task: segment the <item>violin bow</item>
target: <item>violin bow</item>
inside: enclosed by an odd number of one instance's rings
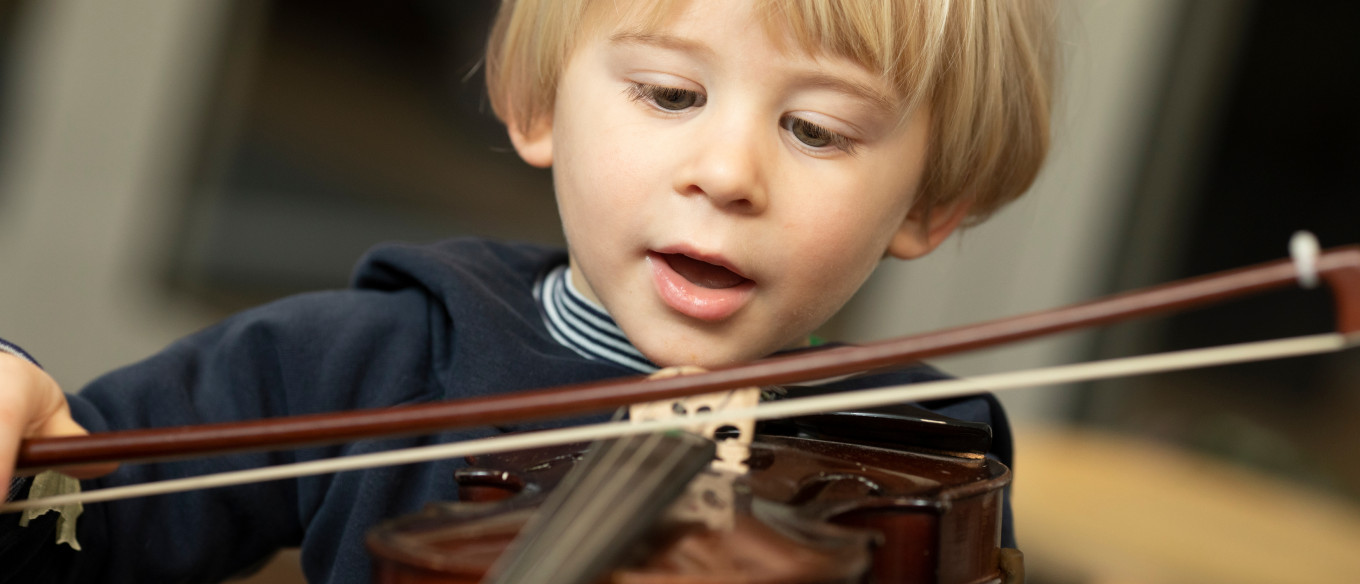
[[[1303,260],[1282,260],[1161,285],[1077,305],[892,340],[767,359],[759,362],[680,377],[600,382],[421,405],[188,427],[110,432],[85,436],[26,440],[21,444],[16,468],[23,471],[104,462],[134,462],[343,442],[372,437],[431,433],[452,428],[611,410],[632,403],[662,400],[741,387],[784,384],[844,375],[1078,328],[1185,309],[1321,278],[1333,292],[1336,309],[1337,332],[1309,337],[1100,362],[841,394],[840,402],[817,402],[832,396],[805,398],[722,414],[763,418],[950,396],[1153,371],[1259,359],[1339,350],[1360,341],[1360,246],[1346,246]],[[632,424],[633,430],[605,430],[594,425],[548,431],[566,442],[657,430],[667,425]],[[497,452],[534,446],[510,436],[435,446],[449,447],[437,457],[464,456],[492,441]],[[393,457],[387,464],[401,464],[436,458],[431,453]],[[261,474],[259,481],[285,477],[268,468],[240,472]],[[305,475],[359,468],[357,460],[327,471],[307,470]],[[13,503],[0,506],[0,512],[15,510]]]

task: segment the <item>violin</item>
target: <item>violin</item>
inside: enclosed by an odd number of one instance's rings
[[[600,505],[606,516],[573,517],[551,536],[602,565],[586,567],[538,566],[553,552],[522,551],[514,566],[549,574],[552,582],[812,584],[839,582],[1021,582],[1023,577],[1019,551],[1000,549],[1002,490],[1012,481],[1009,469],[985,455],[992,436],[986,424],[963,422],[910,406],[895,406],[872,411],[846,412],[767,423],[759,430],[748,457],[749,470],[726,485],[733,522],[717,528],[688,518],[667,517],[658,503],[675,499],[641,489],[650,473],[612,468],[581,497],[585,505]],[[573,467],[582,460],[581,447],[567,447],[470,458],[471,467],[459,471],[460,502],[431,504],[420,513],[386,523],[369,534],[368,546],[375,559],[375,583],[384,584],[535,582],[531,573],[484,579],[551,492],[557,494],[568,473],[591,474]],[[603,553],[582,540],[613,535],[621,540]],[[712,459],[712,442],[687,434],[704,445],[693,458],[702,466]],[[688,483],[695,471],[657,481],[665,488]],[[688,446],[686,440],[674,436],[662,451],[669,455]],[[713,491],[724,487],[710,474],[703,488]],[[630,507],[628,498],[636,496],[647,509]]]
[[[870,577],[882,581],[1000,581],[1017,573],[999,567],[1007,556],[992,542],[972,551],[946,551],[968,528],[990,533],[995,510],[984,501],[1009,481],[1009,472],[986,459],[956,455],[969,450],[874,443],[882,437],[840,437],[805,423],[799,431],[798,416],[1013,388],[1344,349],[1360,341],[1360,246],[1328,251],[1307,262],[1285,260],[1197,278],[1060,309],[861,346],[838,348],[668,379],[596,383],[420,406],[165,430],[139,430],[78,437],[26,441],[19,450],[18,468],[34,469],[103,462],[145,460],[342,441],[371,436],[423,433],[447,428],[602,411],[632,403],[669,399],[745,387],[763,387],[862,372],[943,354],[1145,315],[1183,309],[1318,278],[1328,284],[1336,301],[1337,332],[1304,338],[1054,368],[1037,371],[794,399],[696,416],[715,423],[744,418],[793,418],[783,432],[767,431],[751,443],[750,476],[731,482],[735,499],[751,509],[782,508],[786,516],[818,521],[842,536],[827,540],[856,541],[853,530],[868,527],[870,545],[850,545],[868,551]],[[475,471],[459,478],[468,502],[435,506],[433,513],[456,516],[470,525],[514,525],[541,493],[561,491],[551,471],[553,456],[526,459],[488,453],[582,441],[587,436],[625,436],[684,426],[644,422],[627,429],[596,427],[538,432],[542,436],[498,438],[496,444],[452,444],[401,459],[474,455]],[[660,552],[643,559],[625,558],[624,569],[605,577],[621,582],[684,582],[648,570],[676,562]],[[668,541],[686,542],[685,529],[657,532],[643,526],[642,549],[665,550]],[[79,496],[4,504],[0,512],[76,500],[112,500],[117,493],[88,492]],[[395,522],[391,533],[435,537],[418,526],[430,524],[420,517]],[[830,564],[859,565],[846,547],[832,554]],[[781,479],[780,471],[814,464],[831,470],[794,472],[795,480]],[[395,547],[405,535],[375,536],[375,547]],[[895,483],[901,464],[916,465],[914,478]],[[843,576],[851,571],[831,573],[823,581],[862,581],[864,576]],[[311,466],[292,475],[271,468],[271,478],[325,472]],[[168,492],[172,488],[147,485],[136,493]],[[931,556],[923,561],[895,562],[896,556]],[[494,536],[486,541],[487,550],[503,549]],[[218,485],[246,481],[241,477],[221,477]],[[355,463],[337,461],[333,468],[361,468]],[[206,480],[183,488],[201,488],[212,483]],[[453,546],[468,552],[482,544]],[[970,481],[950,482],[957,476],[970,476]]]

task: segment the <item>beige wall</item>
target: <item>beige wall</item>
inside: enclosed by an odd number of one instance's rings
[[[207,316],[169,302],[158,289],[158,268],[183,178],[194,145],[190,122],[203,102],[227,3],[219,1],[126,0],[114,3],[95,0],[29,2],[15,50],[3,141],[8,154],[0,164],[0,332],[33,352],[67,389],[74,389],[103,371],[147,354],[206,322]]]

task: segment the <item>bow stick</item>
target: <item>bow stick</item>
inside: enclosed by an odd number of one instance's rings
[[[892,340],[785,356],[693,375],[652,380],[638,379],[589,383],[549,389],[401,407],[174,428],[119,431],[71,437],[26,440],[20,446],[15,470],[26,471],[93,463],[146,461],[345,442],[369,437],[427,434],[452,428],[607,411],[632,403],[663,400],[742,387],[787,384],[851,374],[940,355],[1153,314],[1171,312],[1277,288],[1315,277],[1323,279],[1333,291],[1341,347],[1360,336],[1360,245],[1332,249],[1306,262],[1282,260],[1166,284],[1082,304]]]
[[[695,424],[723,423],[746,419],[767,419],[951,397],[979,393],[1117,377],[1337,351],[1360,342],[1360,335],[1327,334],[1117,359],[1023,371],[896,386],[777,401],[752,408],[732,409],[690,416],[637,422],[610,422],[388,451],[108,488],[0,504],[0,513],[55,507],[68,504],[106,501],[339,472],[545,447],[676,429]]]

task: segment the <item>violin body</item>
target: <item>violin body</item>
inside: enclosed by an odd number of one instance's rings
[[[737,519],[731,530],[716,530],[693,524],[660,526],[636,546],[631,560],[613,570],[605,581],[620,584],[703,582],[781,584],[847,582],[916,583],[978,583],[1015,581],[1002,566],[1000,537],[1003,491],[1012,478],[1006,466],[976,453],[882,447],[809,437],[787,424],[780,429],[792,435],[761,433],[752,445],[749,472],[732,480]],[[461,502],[431,504],[421,513],[389,522],[371,533],[367,544],[375,557],[375,581],[386,584],[479,582],[545,496],[568,471],[582,449],[567,448],[476,457],[457,475]]]

